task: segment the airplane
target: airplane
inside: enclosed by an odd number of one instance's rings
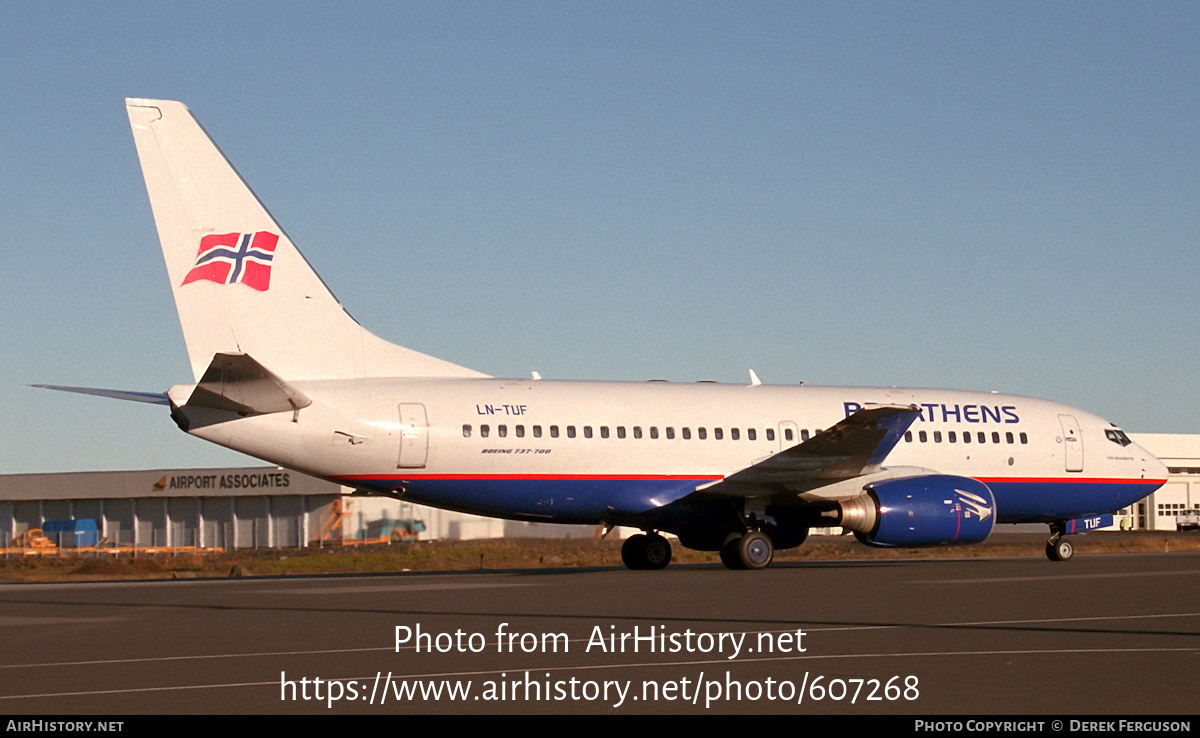
[[[929,389],[765,385],[751,370],[749,384],[592,381],[498,378],[387,342],[353,320],[182,102],[127,98],[126,105],[195,380],[158,394],[57,386],[51,388],[170,406],[171,418],[185,433],[367,493],[468,513],[530,521],[632,527],[644,532],[626,538],[621,557],[628,569],[663,569],[671,562],[670,533],[686,548],[716,552],[729,569],[756,570],[769,566],[776,551],[801,546],[811,528],[843,527],[866,545],[889,547],[935,546],[983,541],[998,523],[1047,523],[1046,557],[1059,562],[1073,557],[1071,534],[1111,523],[1113,514],[1164,485],[1168,470],[1117,426],[1086,411],[1050,401],[996,393]]]

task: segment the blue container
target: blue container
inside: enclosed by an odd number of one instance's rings
[[[42,531],[52,542],[64,548],[89,547],[96,547],[98,540],[98,529],[95,519],[80,519],[78,520],[59,520],[45,521],[42,526]]]

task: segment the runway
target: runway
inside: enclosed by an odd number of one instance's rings
[[[1195,714],[1195,685],[1200,683],[1200,554],[1085,555],[1058,565],[1039,558],[870,561],[783,564],[758,572],[734,572],[715,566],[677,566],[658,572],[594,569],[0,586],[0,713],[37,715],[511,713],[674,713],[1134,715]]]

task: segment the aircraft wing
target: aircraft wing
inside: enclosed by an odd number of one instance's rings
[[[834,481],[858,476],[877,470],[921,411],[915,406],[873,406],[857,411],[832,427],[795,446],[755,463],[720,480],[699,488],[696,492],[732,496],[754,496],[788,490],[818,480]]]

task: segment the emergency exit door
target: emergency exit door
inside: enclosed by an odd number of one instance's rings
[[[399,408],[400,426],[399,430],[400,444],[398,468],[423,468],[426,464],[428,449],[428,428],[426,411],[422,403],[400,403]]]

